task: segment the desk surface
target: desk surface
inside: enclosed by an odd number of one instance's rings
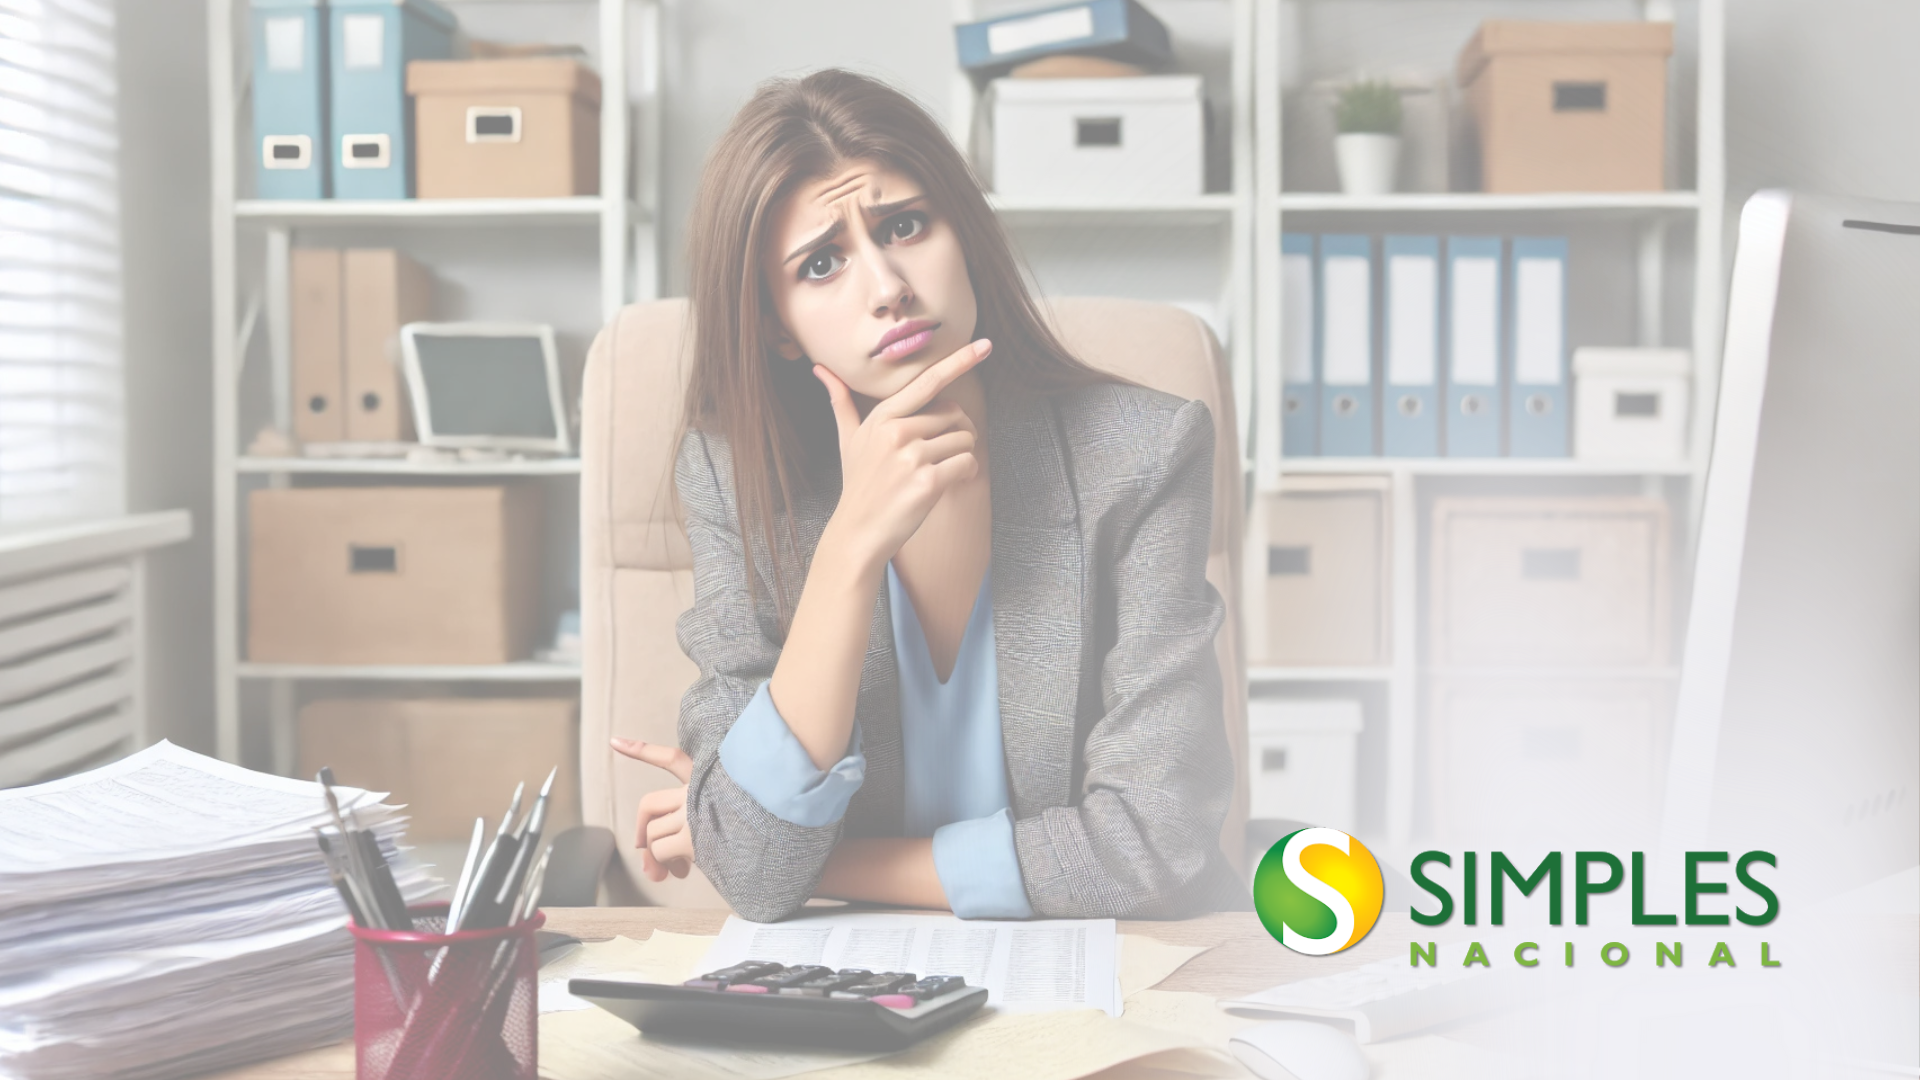
[[[1358,946],[1330,957],[1308,957],[1293,953],[1274,941],[1251,912],[1232,912],[1168,921],[1120,920],[1120,933],[1152,937],[1168,943],[1209,948],[1156,987],[1161,990],[1198,992],[1225,999],[1299,979],[1330,974],[1404,952],[1414,926],[1405,915],[1384,913],[1374,931]],[[640,907],[547,909],[547,928],[592,941],[621,936],[642,940],[658,929],[687,934],[717,935],[729,913],[723,910]],[[351,1041],[218,1074],[207,1080],[351,1080],[355,1072]]]

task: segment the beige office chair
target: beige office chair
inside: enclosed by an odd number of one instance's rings
[[[686,339],[687,303],[676,299],[629,305],[597,336],[584,375],[581,500],[583,675],[581,784],[584,822],[613,829],[619,853],[607,880],[611,902],[720,907],[725,904],[697,870],[686,879],[653,884],[643,877],[632,833],[640,797],[672,782],[665,772],[618,756],[608,748],[611,735],[674,744],[680,697],[698,673],[676,644],[675,620],[692,601],[691,557],[671,492],[672,468],[690,357]],[[1239,778],[1246,775],[1246,690],[1240,617],[1240,557],[1244,515],[1238,438],[1227,365],[1216,339],[1198,318],[1171,305],[1103,298],[1069,298],[1052,303],[1054,321],[1066,344],[1087,362],[1151,387],[1208,404],[1216,423],[1215,508],[1207,576],[1225,599],[1229,618],[1216,640],[1225,690],[1225,716]],[[1243,863],[1248,791],[1240,780],[1222,837],[1223,850],[1236,867]]]

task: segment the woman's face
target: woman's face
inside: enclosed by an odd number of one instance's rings
[[[876,400],[891,396],[926,368],[972,340],[978,312],[959,237],[918,183],[879,162],[854,161],[829,177],[802,185],[775,213],[761,268],[781,326],[780,353],[789,360],[806,360],[825,366],[855,393]]]

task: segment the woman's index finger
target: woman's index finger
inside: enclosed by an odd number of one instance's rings
[[[882,419],[913,415],[930,403],[939,393],[991,353],[992,343],[985,338],[970,343],[924,370],[898,392],[875,405],[868,418],[880,415]]]

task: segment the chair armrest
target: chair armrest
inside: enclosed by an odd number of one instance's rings
[[[540,907],[593,907],[599,900],[599,883],[612,857],[612,830],[593,824],[577,824],[553,838],[553,853],[547,860],[547,874],[540,887]]]

